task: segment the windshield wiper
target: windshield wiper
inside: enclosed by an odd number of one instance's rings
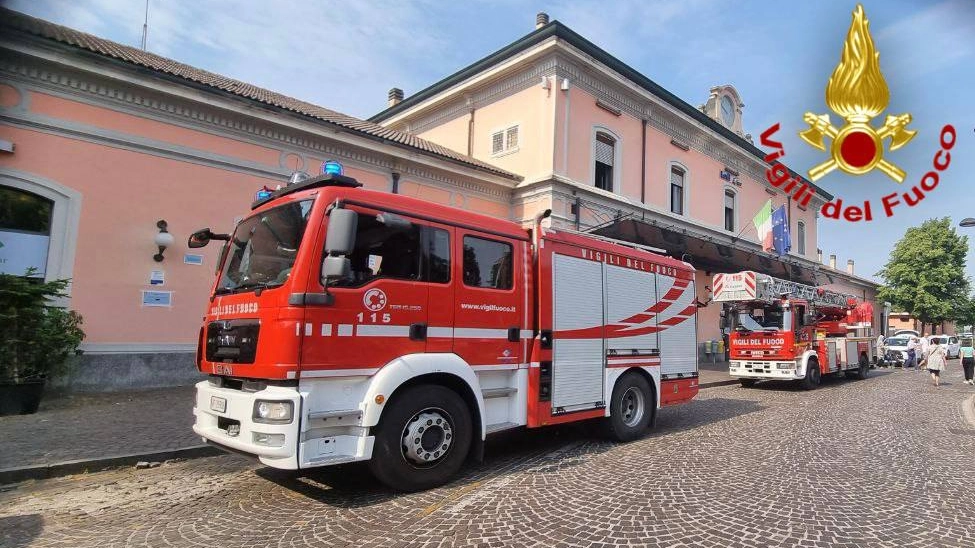
[[[282,286],[284,282],[270,281],[265,281],[263,282],[255,282],[243,283],[234,287],[226,287],[218,288],[215,292],[215,294],[235,294],[251,290],[255,290],[259,296],[259,292],[265,289]]]

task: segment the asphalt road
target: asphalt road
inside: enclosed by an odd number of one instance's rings
[[[963,384],[955,361],[944,385],[934,388],[925,373],[875,371],[867,381],[829,380],[812,393],[784,384],[761,385],[750,390],[731,385],[706,390],[691,404],[661,411],[656,428],[636,443],[616,444],[593,438],[587,427],[573,427],[507,434],[490,442],[486,462],[468,467],[462,477],[441,489],[406,495],[390,492],[375,482],[361,466],[348,466],[295,477],[232,455],[169,463],[147,470],[125,469],[0,487],[0,546],[191,546],[195,547],[250,546],[670,546],[866,546],[975,546],[975,425],[966,420],[962,406],[975,389]]]

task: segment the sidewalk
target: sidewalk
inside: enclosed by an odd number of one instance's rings
[[[99,394],[78,394],[65,397],[46,397],[37,414],[0,417],[0,483],[30,477],[44,477],[78,472],[142,460],[155,453],[159,457],[175,450],[200,446],[202,442],[192,431],[194,387],[188,386],[140,391]],[[62,470],[50,470],[51,465],[61,465]]]
[[[0,484],[32,478],[42,478],[133,464],[138,461],[158,461],[174,458],[219,453],[217,449],[202,445],[201,439],[192,432],[194,395],[194,387],[182,387],[99,394],[79,394],[60,397],[47,397],[42,403],[39,412],[33,415],[0,417]],[[727,373],[727,363],[700,363],[700,383],[701,389],[735,383]]]

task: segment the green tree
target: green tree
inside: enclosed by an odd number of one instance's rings
[[[969,282],[964,273],[965,261],[968,245],[967,237],[957,234],[948,217],[938,219],[929,219],[917,227],[910,227],[903,238],[896,243],[884,268],[876,274],[885,280],[885,285],[878,292],[878,301],[889,301],[895,309],[907,312],[925,324],[963,320],[970,305]]]

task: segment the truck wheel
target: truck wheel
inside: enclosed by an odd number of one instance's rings
[[[608,437],[623,442],[631,441],[641,436],[647,429],[653,418],[656,408],[656,402],[651,399],[652,392],[648,381],[640,374],[631,372],[623,375],[617,382],[614,388],[610,404],[610,416],[604,419],[604,430]]]
[[[807,364],[805,377],[802,382],[803,388],[807,390],[813,390],[820,384],[821,376],[820,368],[817,360],[809,360]]]
[[[472,438],[472,418],[468,406],[456,392],[440,385],[416,385],[395,394],[374,430],[375,442],[369,468],[377,479],[393,489],[410,492],[428,489],[446,483],[461,467],[468,453]]]
[[[740,385],[744,388],[750,388],[755,386],[758,380],[754,379],[750,379],[742,378],[743,379],[739,379]]]
[[[860,380],[866,379],[868,374],[869,368],[869,360],[865,354],[861,354],[859,360],[859,367],[856,373],[856,378]]]

